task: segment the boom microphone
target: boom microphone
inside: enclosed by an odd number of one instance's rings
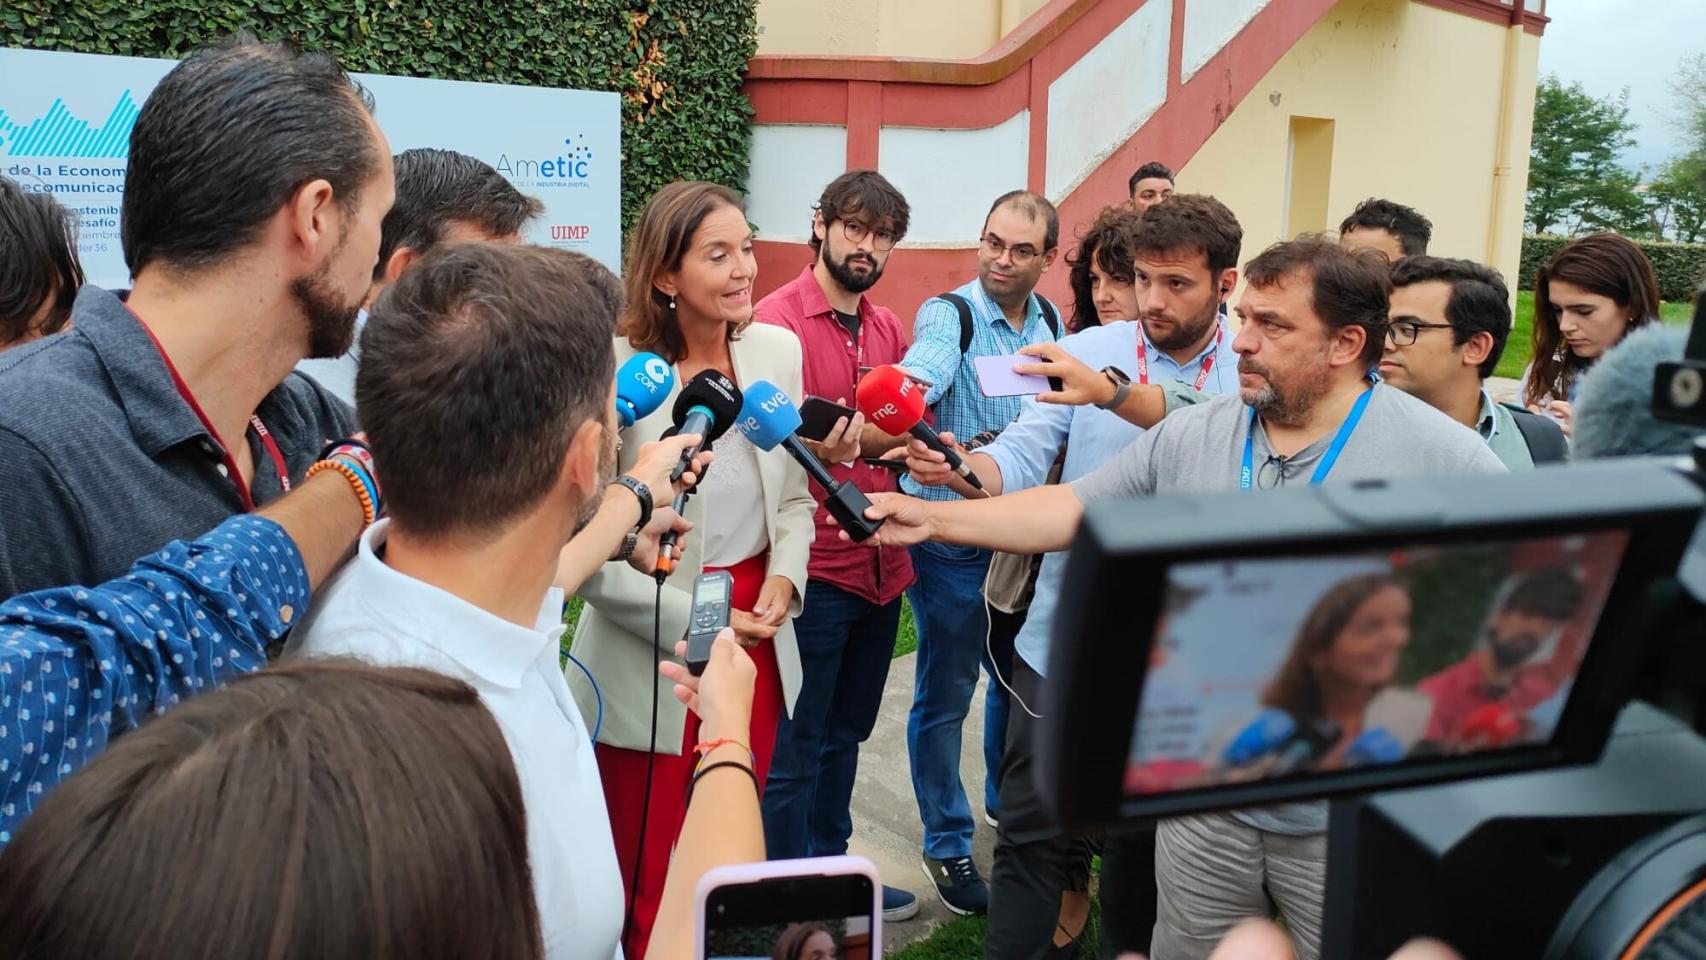
[[[619,421],[619,429],[625,429],[654,412],[660,407],[673,387],[675,378],[672,366],[656,353],[638,353],[625,362],[617,371],[615,381],[615,406]]]
[[[984,489],[975,472],[923,422],[925,392],[897,366],[891,364],[875,367],[856,386],[856,405],[870,422],[893,437],[907,434],[921,441],[930,449],[943,454],[949,467],[979,492]]]
[[[683,452],[681,460],[673,470],[669,480],[676,483],[696,456],[724,434],[734,422],[741,409],[741,399],[733,382],[715,369],[707,369],[694,376],[683,388],[673,408],[674,426],[663,435],[698,434],[701,438],[697,444]],[[672,529],[661,537],[655,578],[660,585],[674,571],[679,560],[674,550],[678,537]],[[690,490],[679,493],[671,506],[679,516],[684,513]]]
[[[768,381],[760,380],[748,386],[736,427],[757,448],[770,451],[780,444],[826,492],[825,507],[854,542],[863,541],[876,532],[882,521],[872,521],[864,515],[872,503],[855,485],[836,481],[818,459],[801,442],[796,432],[802,422],[801,415],[785,392]]]

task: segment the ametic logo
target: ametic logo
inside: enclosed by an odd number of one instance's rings
[[[501,155],[493,165],[496,170],[512,180],[522,182],[559,181],[556,185],[587,186],[593,170],[594,153],[585,134],[576,134],[563,140],[561,149],[555,155],[536,158],[510,158],[507,154]]]

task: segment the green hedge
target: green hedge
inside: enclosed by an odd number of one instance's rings
[[[1655,270],[1661,299],[1665,301],[1692,302],[1706,274],[1706,244],[1686,244],[1635,239],[1635,243],[1646,253]],[[1522,238],[1519,289],[1533,289],[1536,272],[1563,246],[1575,238],[1550,235],[1527,234]]]
[[[622,96],[622,222],[626,228],[655,189],[676,179],[706,179],[741,188],[747,175],[750,104],[739,89],[746,66],[756,49],[756,0],[478,0],[464,4],[427,0],[0,0],[0,46],[173,59],[240,28],[268,39],[285,38],[332,53],[349,71],[617,92]]]

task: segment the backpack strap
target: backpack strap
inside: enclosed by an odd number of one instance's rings
[[[1542,416],[1509,403],[1502,403],[1503,407],[1510,413],[1524,439],[1535,464],[1564,461],[1568,458],[1568,444],[1559,425],[1549,417]]]
[[[970,302],[963,296],[950,292],[940,294],[935,298],[949,303],[956,308],[960,322],[960,330],[959,349],[962,356],[969,350],[974,330],[974,320]]]
[[[1043,318],[1051,333],[1052,338],[1057,341],[1061,338],[1061,334],[1059,316],[1055,306],[1048,300],[1039,296],[1038,298]]]

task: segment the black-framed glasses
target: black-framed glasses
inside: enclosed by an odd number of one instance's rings
[[[1422,330],[1435,329],[1453,329],[1453,323],[1430,323],[1407,319],[1392,321],[1388,326],[1386,335],[1394,346],[1403,347],[1414,345]]]
[[[879,251],[887,251],[893,248],[899,238],[892,231],[881,229],[873,230],[865,224],[857,220],[843,218],[842,222],[844,235],[849,242],[855,244],[862,242],[868,236],[873,237],[873,248]]]
[[[1276,489],[1284,486],[1287,477],[1286,470],[1289,462],[1287,458],[1276,455],[1269,455],[1258,470],[1256,474],[1256,486],[1260,489]]]
[[[998,259],[1005,253],[1010,253],[1014,265],[1025,265],[1040,255],[1040,250],[1029,244],[1008,245],[999,238],[991,234],[987,234],[980,238],[980,246],[983,252],[993,259]]]

